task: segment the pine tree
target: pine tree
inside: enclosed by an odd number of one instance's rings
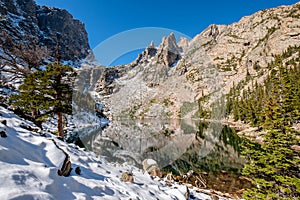
[[[244,194],[245,199],[294,199],[294,197],[300,196],[300,162],[299,153],[291,149],[291,145],[299,145],[300,142],[299,137],[300,133],[291,128],[294,112],[300,102],[296,102],[294,96],[299,88],[299,84],[296,84],[298,78],[292,76],[287,67],[283,65],[281,57],[277,57],[271,73],[265,83],[267,93],[264,105],[264,109],[262,113],[264,118],[263,126],[268,129],[266,134],[263,135],[263,142],[259,144],[248,143],[247,148],[243,153],[249,157],[250,163],[246,164],[243,173],[251,177],[253,183],[256,187],[248,190]]]
[[[18,95],[13,95],[11,99],[13,104],[19,107],[25,111],[30,113],[32,118],[36,122],[40,122],[49,117],[57,114],[58,122],[58,135],[63,137],[63,129],[62,124],[63,114],[72,114],[72,86],[73,80],[75,73],[71,67],[67,66],[63,66],[55,64],[51,64],[46,67],[46,70],[42,71],[35,71],[25,78],[24,82],[19,89],[20,91]]]

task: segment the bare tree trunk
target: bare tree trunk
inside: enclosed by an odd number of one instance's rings
[[[58,114],[58,136],[63,138],[64,137],[63,126],[63,122],[62,124],[63,117],[62,113],[58,113],[57,116]]]
[[[37,120],[37,119],[39,115],[39,110],[35,109],[31,111],[31,116],[32,120],[36,126],[37,126],[42,129],[42,121]]]

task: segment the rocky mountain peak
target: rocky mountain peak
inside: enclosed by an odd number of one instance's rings
[[[59,51],[62,61],[70,61],[77,62],[87,57],[92,52],[88,43],[87,33],[85,29],[84,24],[79,21],[74,19],[72,15],[63,9],[52,8],[44,6],[38,6],[34,0],[2,0],[0,3],[0,24],[1,30],[5,31],[10,38],[18,40],[18,41],[30,38],[38,41],[39,45],[46,46],[49,51],[51,56],[54,57],[56,44],[59,43]]]
[[[169,36],[165,37],[163,37],[162,42],[158,47],[157,49],[157,53],[155,59],[156,62],[164,65],[169,67],[171,66],[182,57],[180,55],[182,51],[182,50],[177,44],[176,39],[174,33],[171,33]]]
[[[180,39],[178,43],[177,42],[178,47],[182,49],[182,52],[186,52],[185,51],[189,46],[189,40],[188,39],[184,37],[180,37]]]
[[[60,53],[62,54],[64,60],[78,60],[83,59],[87,57],[91,51],[88,42],[87,32],[86,31],[83,23],[78,20],[74,19],[72,15],[67,11],[63,9],[51,8],[44,6],[38,9],[36,13],[38,21],[38,25],[42,35],[40,35],[40,42],[44,45],[48,46],[54,52],[57,41],[58,41],[60,48]],[[48,37],[42,37],[46,35]]]
[[[151,41],[150,45],[147,47],[151,48],[155,48],[154,41]]]
[[[188,39],[184,38],[181,38],[181,40],[177,45],[177,42],[174,33],[169,34],[171,35],[162,38],[162,41],[158,47],[156,48],[153,41],[150,44],[142,53],[143,54],[139,54],[137,58],[131,65],[135,66],[139,64],[145,64],[149,63],[151,58],[153,58],[152,62],[163,65],[164,66],[170,67],[181,58],[181,52],[182,54],[184,47],[185,49],[188,45]]]
[[[156,55],[157,51],[156,47],[155,49],[154,41],[151,41],[151,42],[145,49],[141,54],[139,54],[135,61],[134,60],[131,64],[131,66],[135,66],[139,64],[145,64],[149,63],[150,59],[154,57]]]
[[[216,39],[220,32],[219,33],[219,29],[217,25],[213,24],[212,25],[208,27],[208,29],[207,36],[211,37],[215,39]]]
[[[175,117],[192,117],[197,115],[199,100],[203,99],[203,108],[208,109],[213,102],[222,94],[227,94],[234,85],[239,85],[242,89],[250,88],[254,82],[263,83],[270,72],[269,66],[275,59],[275,55],[280,55],[287,51],[289,47],[300,47],[300,3],[290,6],[282,6],[257,12],[229,25],[211,25],[190,41],[182,37],[177,44],[174,34],[164,37],[161,44],[156,48],[152,44],[139,56],[147,58],[147,64],[140,62],[133,68],[127,68],[127,72],[119,76],[120,78],[112,83],[115,89],[105,100],[112,113],[117,116],[130,115],[136,117],[155,117],[160,116]],[[149,54],[150,50],[153,50],[153,54]],[[120,104],[120,100],[127,103]]]

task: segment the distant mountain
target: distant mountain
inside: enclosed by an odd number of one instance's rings
[[[254,82],[262,83],[271,70],[268,66],[275,59],[275,55],[281,55],[291,46],[300,46],[300,3],[290,6],[284,6],[260,11],[250,16],[243,17],[240,21],[229,25],[211,25],[190,41],[184,38],[177,42],[173,34],[166,36],[157,48],[152,44],[131,64],[104,69],[94,86],[100,101],[108,108],[114,117],[126,116],[139,117],[169,117],[174,118],[181,117],[185,118],[198,117],[199,105],[200,100],[207,109],[212,103],[229,92],[233,85],[243,88],[251,87]],[[223,110],[217,110],[217,115],[222,115]]]
[[[83,23],[73,18],[71,14],[65,10],[61,9],[43,6],[39,6],[32,0],[2,0],[0,3],[0,26],[1,30],[6,32],[13,40],[25,42],[27,38],[32,38],[38,40],[40,46],[45,46],[50,50],[50,54],[54,57],[57,43],[59,44],[59,53],[63,61],[70,61],[77,62],[87,57],[91,52],[86,31]]]

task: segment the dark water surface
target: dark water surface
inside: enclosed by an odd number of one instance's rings
[[[205,183],[199,186],[226,192],[233,192],[249,186],[249,183],[240,175],[245,160],[240,157],[240,152],[239,145],[241,140],[237,135],[235,130],[216,122],[214,123],[205,123],[198,120],[186,119],[159,120],[155,119],[135,120],[128,119],[112,122],[103,130],[99,127],[88,127],[79,131],[79,135],[86,148],[94,152],[98,155],[105,156],[108,161],[121,163],[126,162],[141,168],[141,164],[144,159],[149,158],[156,160],[159,166],[166,172],[172,172],[173,175],[185,174],[190,170],[194,170],[194,177],[189,180],[193,184],[198,176]]]

